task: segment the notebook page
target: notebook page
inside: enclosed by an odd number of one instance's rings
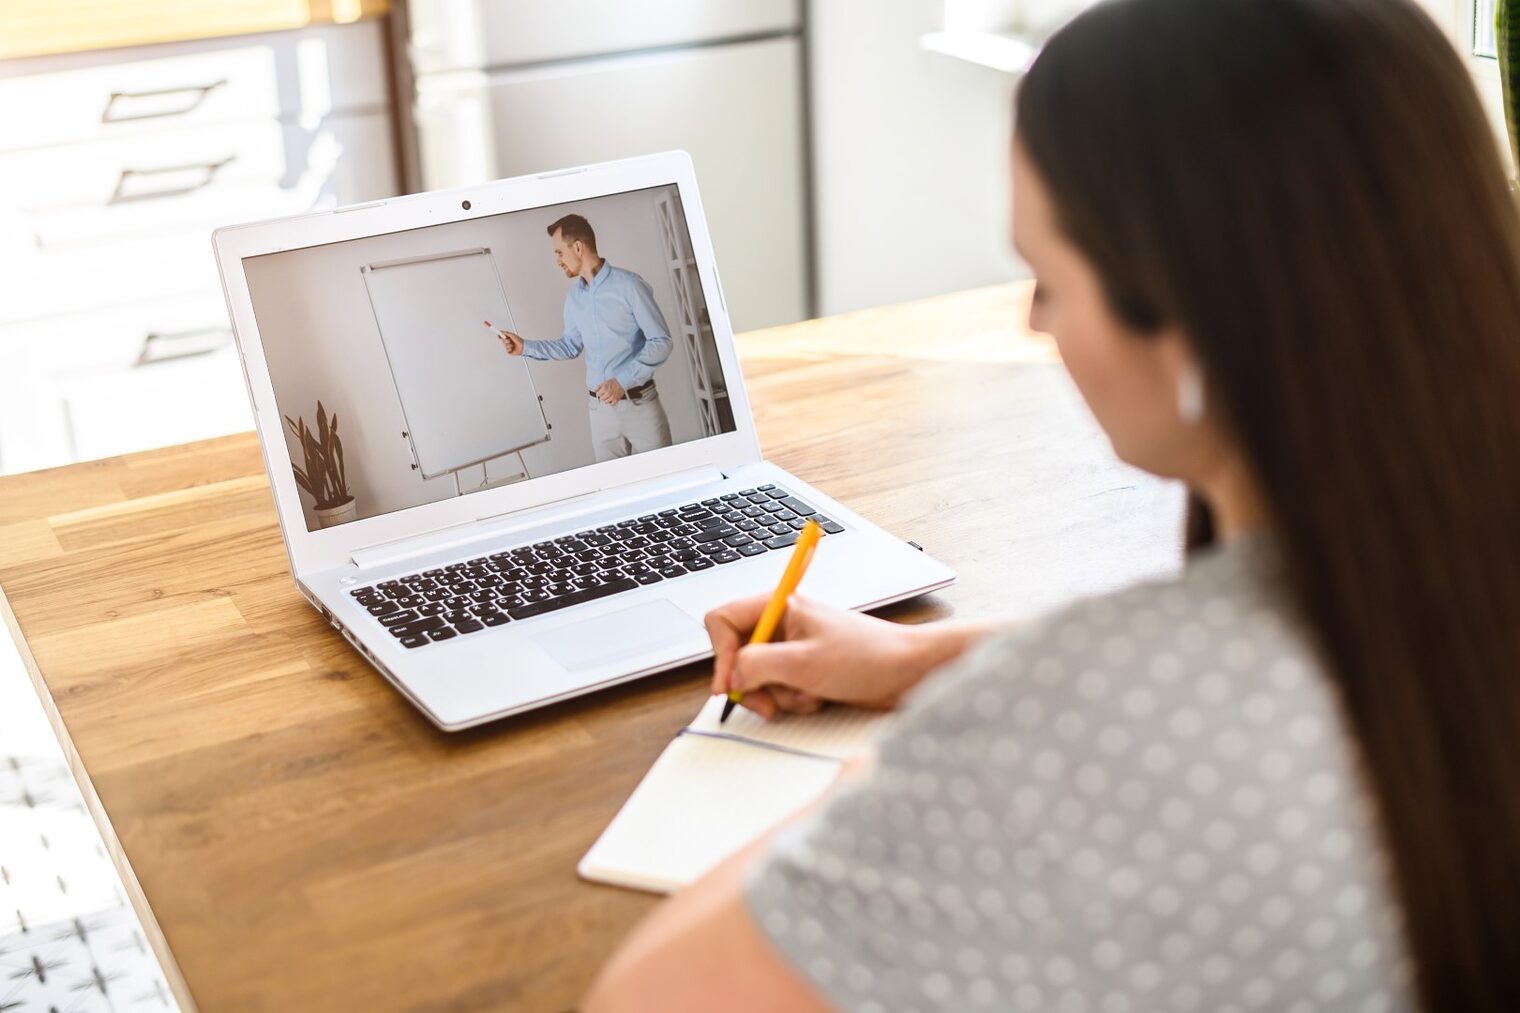
[[[711,697],[688,727],[694,731],[743,739],[840,759],[844,759],[868,751],[875,736],[890,717],[890,713],[836,705],[830,705],[813,715],[782,715],[768,721],[743,707],[736,707],[726,723],[720,724],[719,720],[726,696]]]
[[[667,747],[577,868],[583,878],[662,893],[690,884],[728,856],[822,794],[840,774],[841,762],[758,747],[750,743],[682,734]]]

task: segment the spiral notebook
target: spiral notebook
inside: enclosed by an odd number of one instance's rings
[[[713,697],[667,747],[577,867],[582,878],[666,894],[692,882],[727,857],[822,794],[835,781],[844,760],[867,751],[888,713],[833,706],[813,715],[782,717],[769,722],[739,707],[725,724],[718,723],[725,697]]]

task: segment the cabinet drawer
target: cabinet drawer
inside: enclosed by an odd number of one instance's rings
[[[247,395],[240,381],[233,387],[239,367],[220,294],[208,293],[175,300],[145,303],[0,327],[0,473],[61,465],[80,458],[186,440],[241,428]],[[174,412],[201,392],[176,390],[180,381],[204,384],[209,392],[229,402],[170,424]],[[122,408],[122,391],[151,392],[162,400]],[[117,436],[102,432],[100,419],[116,413]],[[123,441],[116,450],[106,446],[113,437]],[[222,363],[231,359],[232,371]]]
[[[287,32],[12,61],[0,66],[0,151],[239,120],[381,108],[387,103],[383,40],[378,21],[342,26],[322,26]]]
[[[387,122],[381,115],[329,120],[312,135],[328,153],[318,160],[311,155],[293,185],[250,184],[210,188],[171,199],[135,201],[107,207],[56,208],[30,212],[12,209],[0,227],[0,272],[6,280],[7,297],[0,303],[0,324],[195,293],[220,291],[209,236],[217,226],[294,214],[394,195],[396,186]]]
[[[413,66],[420,72],[466,68],[485,68],[709,41],[796,29],[799,25],[798,0],[584,0],[575,4],[537,4],[503,3],[492,0],[412,0],[409,6]]]
[[[23,207],[20,218],[34,248],[45,252],[74,245],[117,240],[158,231],[200,228],[208,232],[220,225],[306,211],[327,204],[360,202],[394,195],[397,189],[388,117],[379,113],[328,118],[312,129],[296,123],[268,121],[163,136],[155,148],[142,149],[136,137],[126,155],[117,149],[86,160],[97,171],[74,179],[82,188],[66,194],[54,189],[52,197],[82,198]],[[46,162],[21,155],[0,156],[0,176],[6,176],[5,158],[26,161],[22,172],[44,173]]]

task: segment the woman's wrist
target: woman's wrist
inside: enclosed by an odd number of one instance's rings
[[[904,690],[919,682],[932,671],[960,656],[969,646],[992,632],[998,625],[982,621],[948,621],[901,627],[905,668],[913,674],[912,682]]]

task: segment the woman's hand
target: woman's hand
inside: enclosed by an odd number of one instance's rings
[[[939,651],[924,650],[924,628],[897,624],[792,596],[772,642],[750,646],[747,641],[770,597],[761,594],[727,604],[706,614],[705,621],[716,654],[712,692],[744,691],[743,704],[768,719],[779,712],[811,713],[826,700],[888,710],[937,663]]]

